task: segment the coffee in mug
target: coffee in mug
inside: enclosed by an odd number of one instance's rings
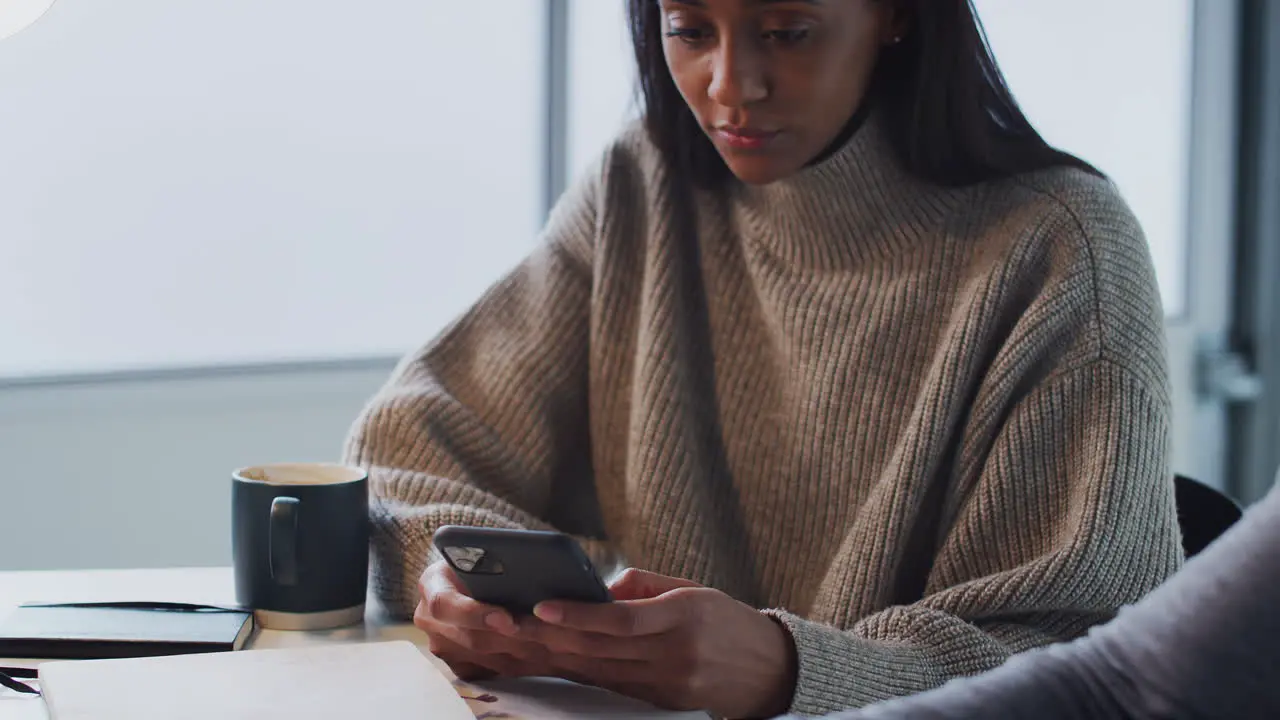
[[[320,630],[363,622],[367,590],[369,533],[367,472],[354,467],[317,463],[283,463],[242,468],[232,474],[232,545],[237,603],[253,610],[259,627],[284,630]]]

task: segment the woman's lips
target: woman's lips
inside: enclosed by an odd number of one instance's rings
[[[760,150],[764,148],[778,136],[779,131],[746,127],[724,126],[718,126],[714,131],[717,137],[726,145],[734,149],[747,150]]]

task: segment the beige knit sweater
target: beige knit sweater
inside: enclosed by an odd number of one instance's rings
[[[399,614],[412,612],[433,529],[446,523],[563,530],[577,536],[598,562],[617,561],[713,586],[784,621],[798,648],[799,676],[792,711],[811,715],[931,688],[952,677],[996,667],[1012,653],[1078,635],[1149,591],[1179,567],[1181,558],[1168,459],[1170,405],[1159,302],[1148,251],[1135,220],[1110,183],[1076,170],[1058,169],[962,189],[932,187],[905,174],[873,116],[836,155],[783,181],[714,194],[682,190],[639,129],[629,130],[558,204],[536,250],[440,336],[406,360],[359,420],[348,443],[348,460],[370,468],[373,481],[374,584],[379,595]],[[424,268],[423,294],[430,301],[430,268]]]

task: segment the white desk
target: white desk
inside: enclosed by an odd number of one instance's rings
[[[229,605],[234,604],[233,578],[230,568],[203,568],[195,569],[63,571],[37,572],[0,572],[0,617],[23,602],[89,602],[138,600]],[[503,697],[502,709],[523,718],[565,720],[584,717],[641,720],[680,718],[704,719],[708,716],[700,713],[679,714],[658,712],[640,703],[599,690],[552,680],[522,680],[483,684],[485,689]],[[363,626],[316,632],[257,631],[249,645],[254,649],[294,647],[338,643],[356,643],[407,639],[425,649],[426,635],[410,624],[389,622],[372,602]],[[48,720],[43,701],[0,690],[0,720]],[[0,666],[36,667],[39,661],[0,658]],[[428,654],[447,675],[448,668]]]

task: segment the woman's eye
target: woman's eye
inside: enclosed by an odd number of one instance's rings
[[[702,41],[706,39],[706,34],[703,30],[696,28],[672,28],[665,33],[666,38],[675,38],[689,44],[694,44]]]
[[[784,45],[796,44],[806,39],[809,34],[809,28],[795,28],[771,30],[765,32],[763,37],[768,41]]]

